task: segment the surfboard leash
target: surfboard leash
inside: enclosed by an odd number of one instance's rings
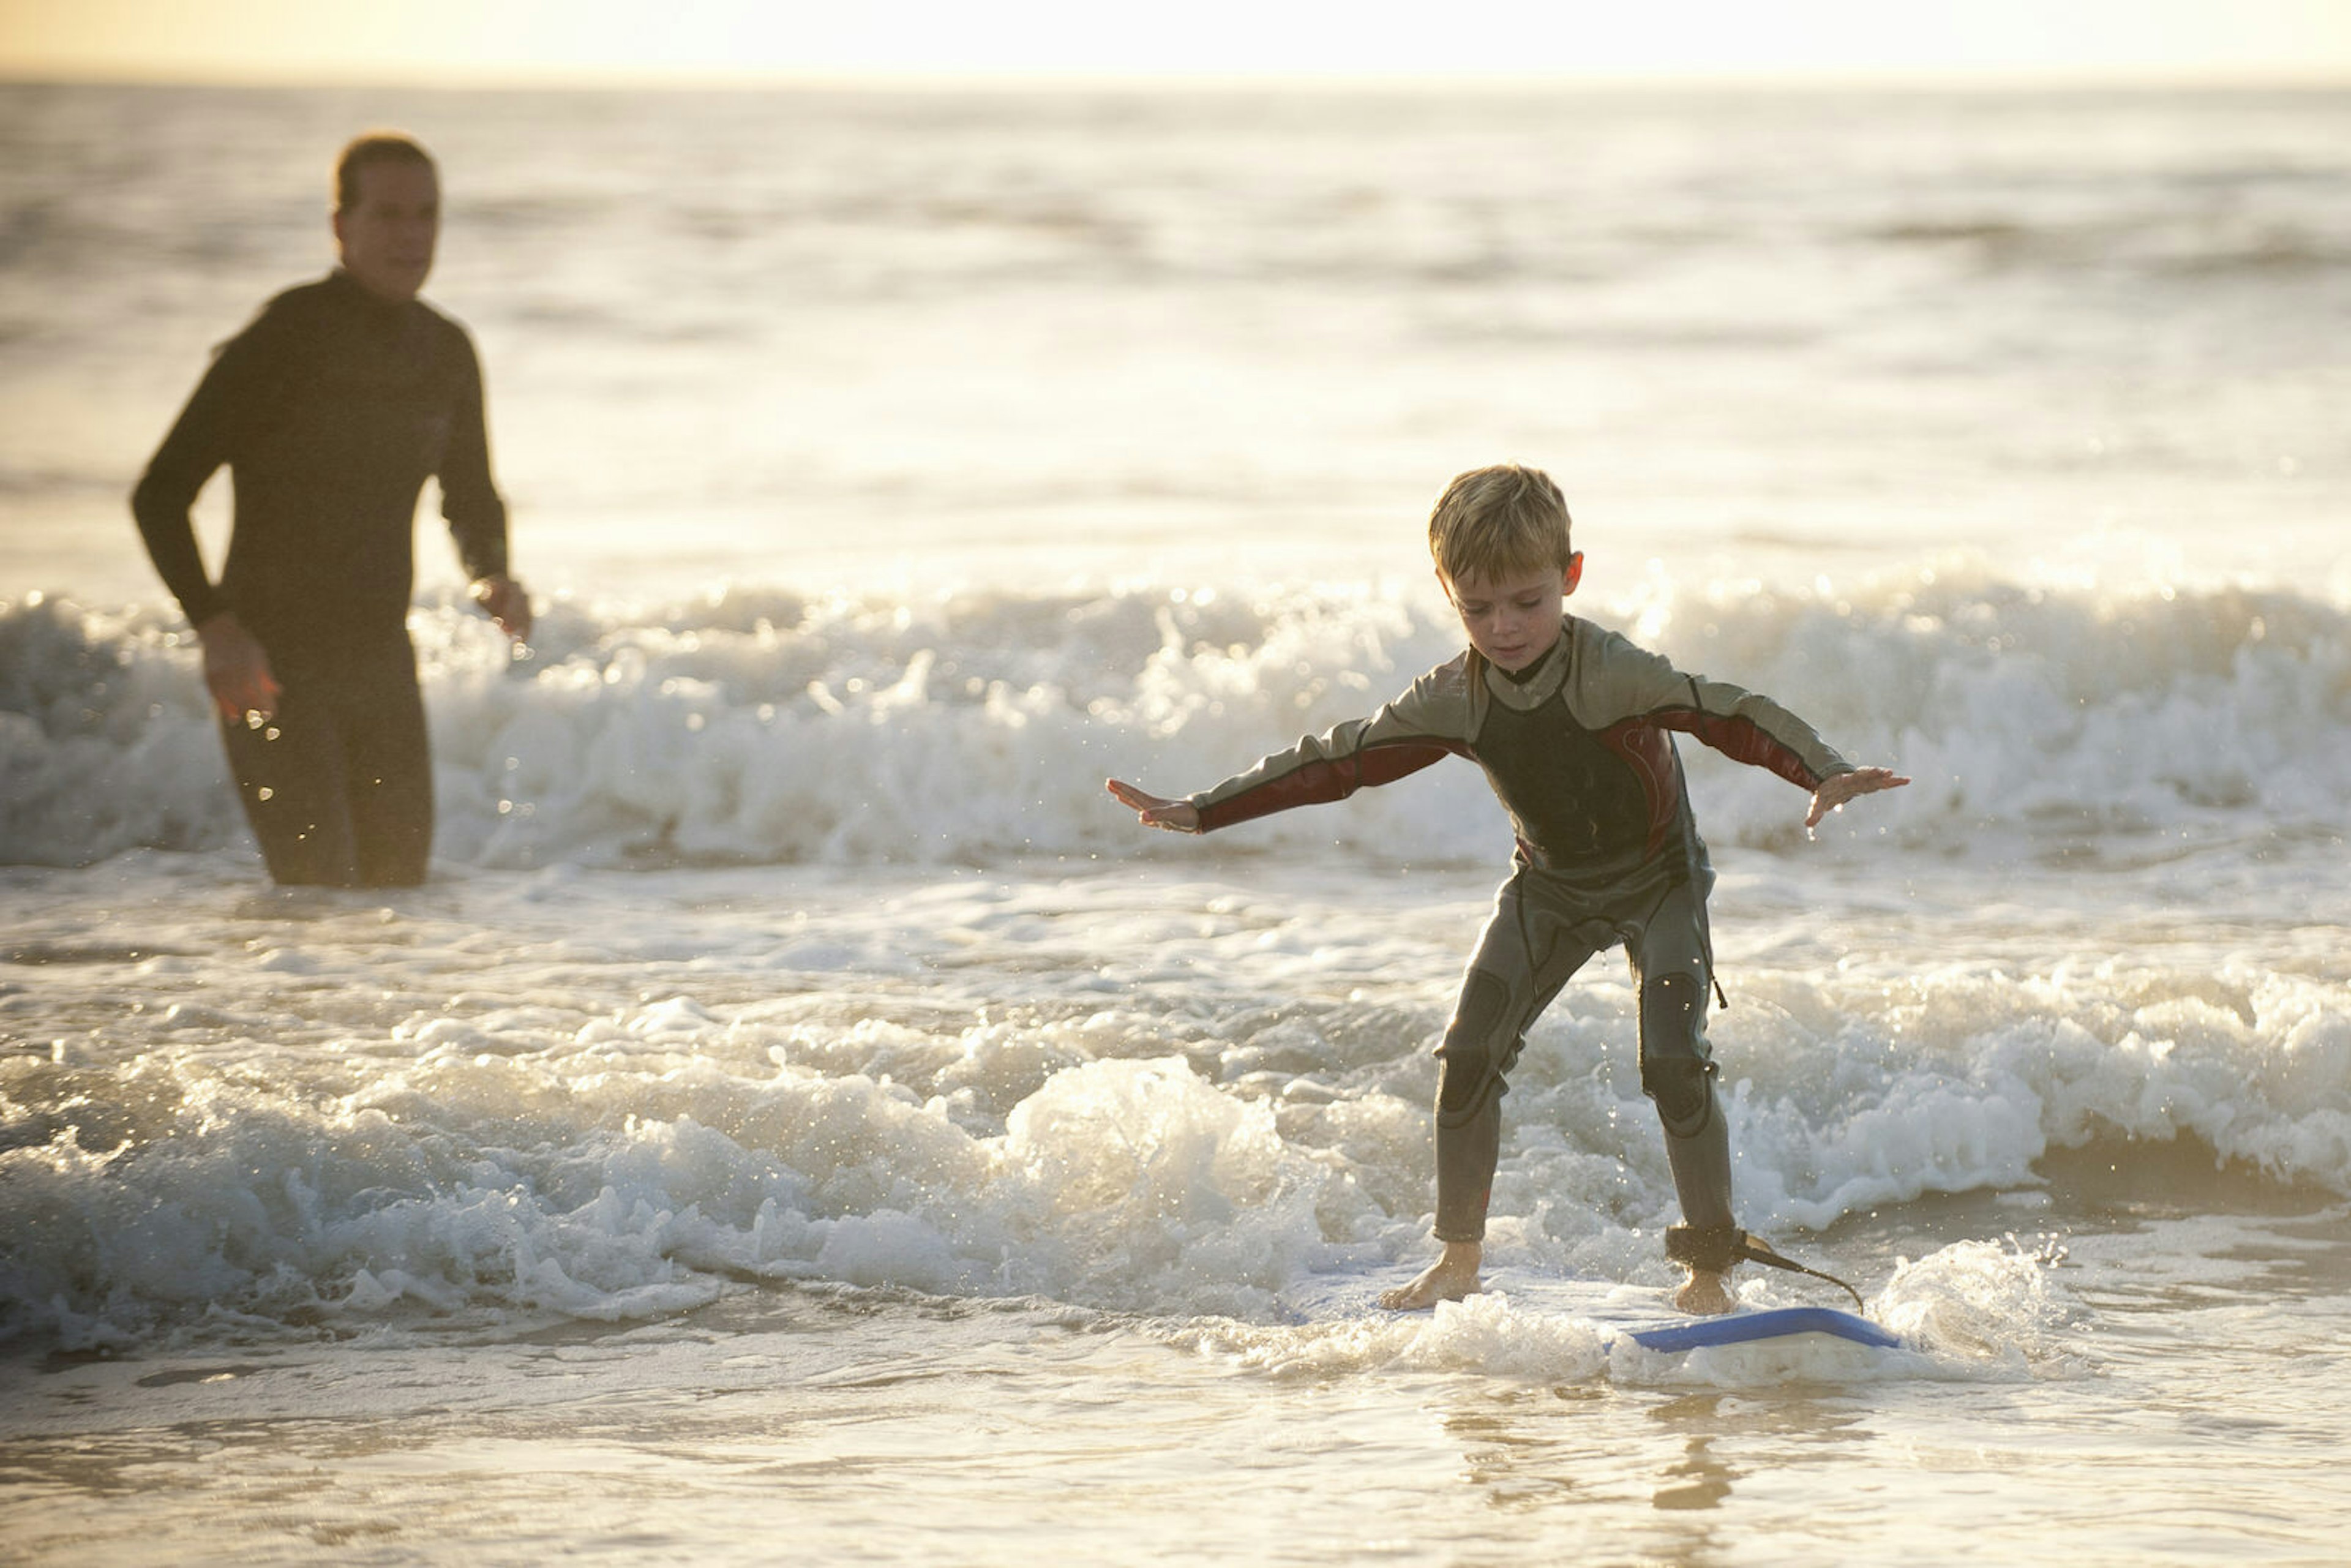
[[[1852,1285],[1840,1278],[1786,1258],[1759,1238],[1742,1233],[1740,1255],[1743,1259],[1783,1270],[1808,1276],[1836,1285],[1853,1298],[1857,1311],[1866,1313],[1866,1305],[1859,1291]]]
[[[1667,1227],[1665,1248],[1669,1260],[1707,1272],[1721,1273],[1743,1260],[1787,1271],[1808,1276],[1836,1285],[1854,1299],[1856,1308],[1865,1313],[1867,1308],[1859,1291],[1845,1281],[1783,1256],[1761,1238],[1730,1226],[1701,1228],[1676,1225]]]

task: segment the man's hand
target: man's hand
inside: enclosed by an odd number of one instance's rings
[[[1804,824],[1807,829],[1814,827],[1831,811],[1841,809],[1845,802],[1856,797],[1907,785],[1911,780],[1883,768],[1864,768],[1835,775],[1825,779],[1813,796],[1810,810]]]
[[[1186,801],[1156,797],[1118,779],[1106,780],[1107,789],[1123,804],[1137,811],[1139,819],[1144,825],[1189,833],[1200,831],[1197,810]]]
[[[265,720],[274,717],[282,691],[263,648],[232,612],[224,611],[212,615],[195,628],[203,648],[204,679],[214,704],[223,716],[233,722],[256,713]]]
[[[472,586],[472,598],[508,636],[517,642],[527,642],[533,624],[533,614],[527,591],[519,582],[503,574],[495,574],[477,580]]]

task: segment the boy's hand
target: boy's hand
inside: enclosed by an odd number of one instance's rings
[[[1808,830],[1814,827],[1831,811],[1841,809],[1847,800],[1862,795],[1901,787],[1912,782],[1907,777],[1897,776],[1886,768],[1863,768],[1833,776],[1825,779],[1813,796],[1810,810],[1804,824]]]
[[[1123,804],[1137,811],[1140,820],[1144,825],[1189,833],[1199,831],[1197,810],[1186,801],[1157,797],[1119,780],[1106,780],[1107,789]]]

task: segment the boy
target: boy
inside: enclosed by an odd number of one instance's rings
[[[1477,1292],[1506,1077],[1532,1023],[1589,956],[1623,942],[1638,988],[1642,1088],[1657,1106],[1684,1222],[1667,1230],[1667,1255],[1688,1271],[1675,1304],[1698,1314],[1730,1311],[1727,1275],[1739,1260],[1769,1252],[1734,1224],[1728,1142],[1703,1024],[1713,968],[1704,904],[1714,876],[1694,823],[1670,729],[1686,731],[1736,759],[1767,768],[1812,792],[1807,828],[1854,797],[1908,783],[1884,768],[1854,768],[1794,716],[1765,697],[1677,671],[1664,659],[1562,611],[1583,570],[1562,495],[1543,472],[1506,465],[1461,474],[1438,500],[1428,528],[1437,574],[1470,645],[1371,716],[1308,738],[1210,789],[1178,800],[1160,798],[1113,779],[1107,788],[1148,826],[1202,833],[1294,806],[1343,799],[1363,786],[1387,783],[1455,753],[1479,763],[1510,816],[1518,840],[1514,866],[1467,971],[1455,1013],[1438,1048],[1437,1263],[1379,1299],[1389,1309],[1416,1310]]]

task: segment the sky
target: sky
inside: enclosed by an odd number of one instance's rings
[[[898,78],[1543,76],[1788,80],[2351,81],[2351,0],[1192,0],[1170,8],[1106,0],[0,0],[0,78],[319,83],[371,81],[478,85]]]

